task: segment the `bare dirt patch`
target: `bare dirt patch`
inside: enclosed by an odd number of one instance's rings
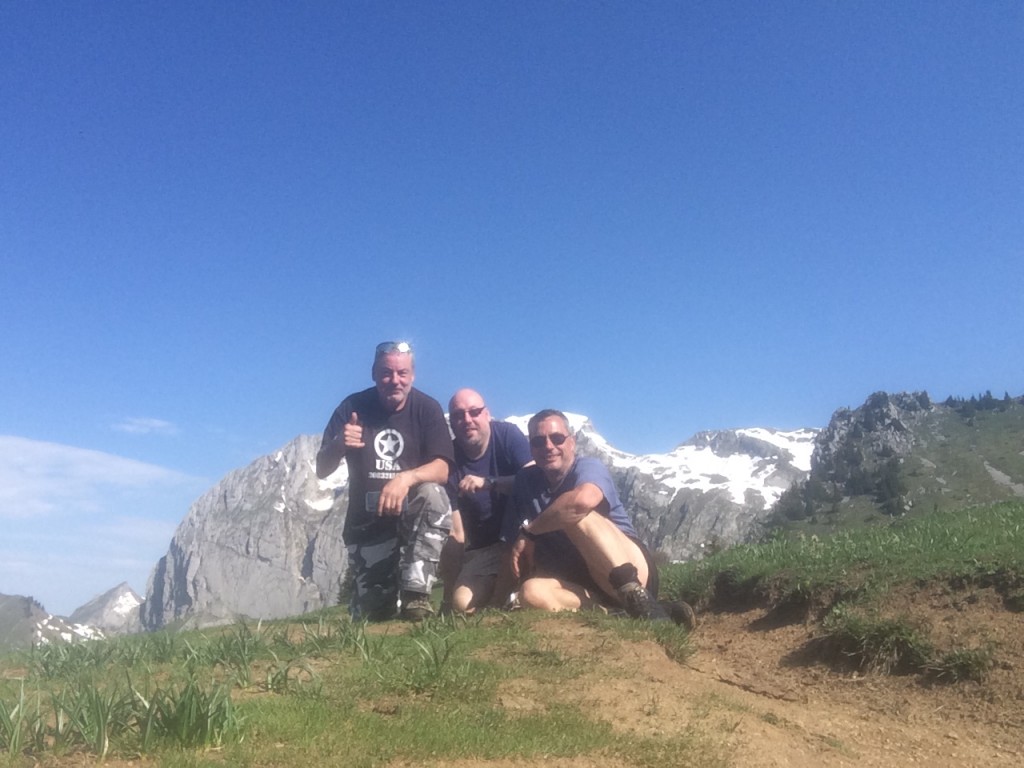
[[[696,653],[682,664],[671,661],[656,642],[623,640],[579,621],[541,620],[535,626],[549,645],[567,658],[601,661],[566,687],[549,686],[530,680],[512,681],[501,693],[501,703],[512,710],[540,709],[554,701],[572,701],[611,727],[648,735],[698,734],[727,766],[1016,766],[1024,764],[1024,642],[1021,615],[1006,610],[999,595],[989,589],[956,592],[938,587],[892,594],[886,610],[927,626],[936,645],[945,648],[991,646],[996,664],[985,683],[929,684],[919,676],[886,676],[861,672],[839,671],[807,654],[819,631],[816,623],[779,625],[770,621],[764,610],[705,614],[692,638]],[[599,765],[590,759],[572,765]]]

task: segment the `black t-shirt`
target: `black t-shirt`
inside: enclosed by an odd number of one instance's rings
[[[458,482],[468,474],[483,477],[513,475],[531,460],[528,441],[518,427],[511,423],[492,421],[490,443],[482,456],[474,460],[468,459],[458,444],[454,443],[455,469],[449,476],[448,493],[453,505],[459,509],[466,535],[466,550],[472,550],[499,542],[506,508],[511,508],[510,496],[499,495],[492,489],[480,491],[468,496],[458,494]]]
[[[440,405],[436,400],[413,388],[402,410],[390,413],[381,406],[376,388],[371,387],[348,397],[338,406],[325,430],[321,450],[333,440],[343,440],[344,426],[353,412],[357,413],[359,422],[366,429],[363,449],[349,449],[344,451],[349,474],[349,503],[343,533],[346,544],[363,543],[392,535],[397,531],[397,517],[389,516],[378,517],[375,512],[367,510],[366,493],[379,492],[398,472],[421,466],[437,458],[444,458],[451,466],[453,453],[451,436]]]

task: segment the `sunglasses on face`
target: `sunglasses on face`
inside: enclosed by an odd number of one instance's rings
[[[567,435],[559,433],[552,433],[547,435],[536,435],[530,438],[529,443],[532,448],[541,449],[545,448],[548,440],[556,447],[560,446],[568,439]]]
[[[465,409],[452,410],[450,414],[452,420],[456,420],[460,421],[466,418],[467,416],[474,419],[478,418],[483,412],[487,406],[482,406]]]

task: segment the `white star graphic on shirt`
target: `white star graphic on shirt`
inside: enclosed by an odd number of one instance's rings
[[[375,450],[378,456],[383,459],[393,460],[398,458],[402,454],[404,446],[404,441],[401,434],[394,430],[388,429],[382,431],[376,436],[375,443]]]

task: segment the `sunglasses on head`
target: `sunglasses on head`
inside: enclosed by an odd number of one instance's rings
[[[386,341],[377,345],[375,351],[378,356],[383,354],[394,353],[406,354],[412,352],[412,348],[410,344],[406,342]]]
[[[450,416],[452,420],[463,420],[467,415],[471,418],[477,418],[482,414],[486,407],[487,406],[480,406],[478,407],[452,410]]]
[[[536,435],[530,438],[529,443],[532,448],[540,449],[545,448],[548,440],[555,446],[559,447],[568,439],[567,435],[559,433],[552,433],[547,435]]]

